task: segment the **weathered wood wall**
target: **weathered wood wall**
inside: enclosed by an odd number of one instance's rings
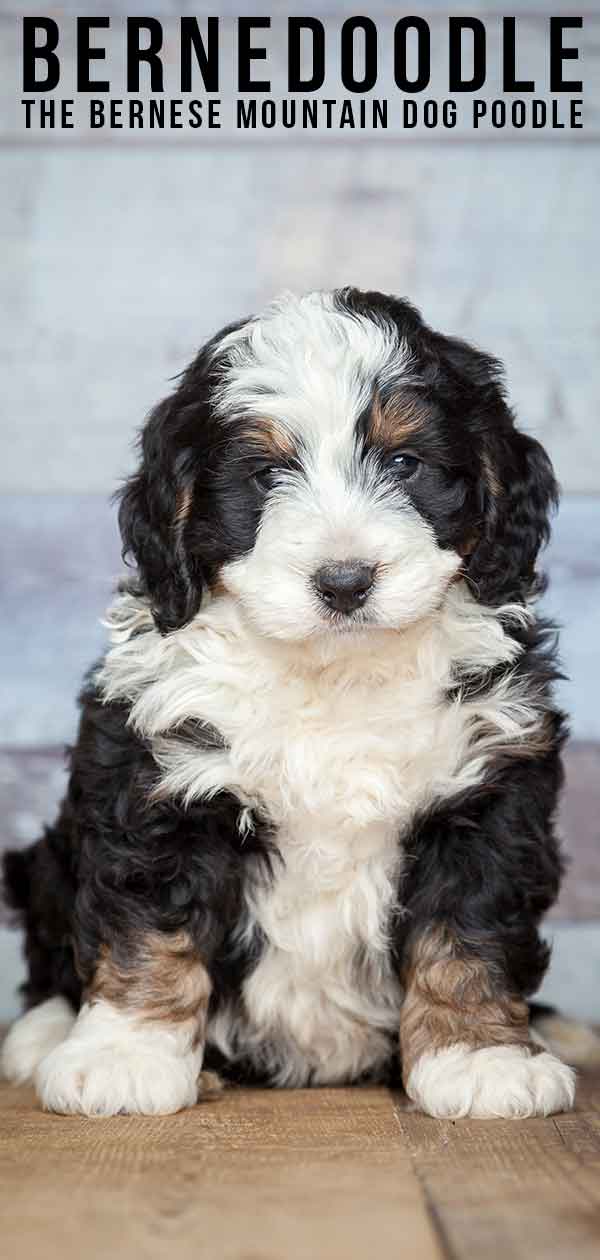
[[[9,612],[1,628],[0,652],[7,678],[1,697],[0,773],[9,802],[11,835],[22,842],[33,835],[61,786],[57,750],[74,732],[76,679],[103,642],[97,622],[119,563],[116,531],[106,498],[131,465],[134,431],[203,338],[222,323],[257,308],[277,291],[351,283],[408,294],[437,326],[473,339],[505,358],[512,397],[524,424],[547,444],[568,497],[551,554],[550,608],[565,623],[564,656],[572,681],[561,694],[574,715],[575,748],[564,824],[577,858],[561,912],[582,918],[598,913],[600,683],[596,646],[600,596],[600,437],[598,432],[600,265],[597,206],[600,202],[600,16],[596,4],[561,0],[560,13],[584,13],[585,129],[581,132],[401,131],[395,122],[386,133],[234,133],[229,125],[212,133],[28,133],[23,130],[19,76],[19,17],[41,11],[35,0],[0,0],[0,237],[3,272],[0,312],[3,458],[0,462],[0,533]],[[272,13],[273,96],[280,92],[285,48],[281,6],[247,0],[66,0],[51,7],[63,30],[63,95],[73,94],[73,14],[110,13],[112,48],[122,48],[122,13],[162,16],[168,55],[174,55],[177,15],[219,13],[229,47],[235,14]],[[497,96],[499,4],[476,0],[460,7],[429,0],[416,8],[432,22],[433,71],[431,97],[445,96],[445,26],[449,11],[479,14],[488,22],[490,76],[484,95]],[[545,96],[544,34],[552,5],[528,0],[518,19],[523,71],[534,73]],[[342,18],[361,9],[351,0],[300,0],[287,11],[324,17],[331,47],[326,95],[341,98],[332,48]],[[382,83],[376,95],[397,96],[390,83],[389,34],[403,7],[378,0],[361,8],[378,21],[382,47]],[[230,55],[225,53],[222,77],[223,119],[231,118]]]

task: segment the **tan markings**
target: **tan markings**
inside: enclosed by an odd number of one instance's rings
[[[268,458],[280,460],[290,459],[297,451],[291,434],[283,423],[268,417],[257,417],[248,419],[241,429],[241,436],[251,442],[256,448],[258,454],[263,454]]]
[[[176,527],[184,525],[188,519],[193,501],[193,489],[190,485],[178,490],[176,497],[176,509],[174,519],[174,524]]]
[[[404,399],[396,397],[383,404],[378,393],[374,398],[369,421],[369,435],[372,441],[390,449],[398,448],[408,443],[425,427],[428,410],[426,405],[421,399],[408,397]]]
[[[149,933],[140,940],[132,952],[131,961],[123,964],[117,962],[106,945],[102,948],[99,964],[86,996],[91,1003],[103,999],[146,1020],[178,1024],[194,1020],[198,1025],[197,1040],[203,1037],[211,985],[209,977],[187,933],[182,931],[173,934]]]
[[[457,549],[459,554],[463,557],[467,558],[472,555],[481,540],[479,534],[475,533],[471,533],[458,545]],[[456,576],[460,578],[464,577],[464,573],[460,570]]]
[[[529,1040],[527,1003],[510,996],[494,983],[488,967],[481,959],[460,955],[457,946],[450,936],[440,929],[433,929],[422,936],[413,949],[405,984],[405,995],[400,1018],[400,1042],[403,1078],[406,1083],[413,1067],[423,1055],[459,1043],[478,1048],[500,1045],[524,1045],[536,1051]]]
[[[482,463],[484,479],[492,500],[500,498],[503,493],[503,488],[496,471],[487,452],[483,452],[482,457]]]
[[[198,1080],[199,1090],[204,1098],[208,1096],[220,1094],[224,1088],[224,1083],[217,1073],[213,1071],[208,1070],[200,1072]]]
[[[487,507],[487,522],[488,528],[496,522],[498,515],[498,500],[503,496],[503,488],[488,454],[485,451],[482,455],[482,466],[483,476],[488,493],[489,499]],[[472,555],[481,540],[481,534],[476,531],[467,536],[458,546],[459,554],[466,558]]]
[[[214,598],[221,597],[226,597],[228,594],[228,590],[222,579],[220,572],[218,572],[210,588],[212,594]]]

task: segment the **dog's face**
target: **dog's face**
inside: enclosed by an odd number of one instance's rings
[[[224,331],[200,352],[173,396],[155,410],[144,432],[142,468],[124,490],[120,519],[126,547],[134,553],[160,629],[166,632],[184,624],[197,612],[206,587],[232,593],[261,635],[290,640],[383,628],[399,629],[439,608],[451,583],[465,576],[475,594],[490,603],[525,598],[532,587],[537,550],[546,533],[548,511],[556,491],[550,466],[540,445],[516,431],[502,392],[499,364],[463,343],[432,332],[407,303],[377,294],[348,290],[280,300],[261,317]]]

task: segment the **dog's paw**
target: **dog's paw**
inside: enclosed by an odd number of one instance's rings
[[[70,1036],[39,1063],[35,1075],[35,1082],[40,1100],[45,1109],[65,1114],[78,1113],[90,1116],[109,1116],[117,1114],[169,1114],[195,1104],[198,1096],[198,1080],[202,1059],[202,1047],[195,1038],[197,1030],[193,1022],[177,1023],[146,1021],[103,1000],[82,1006]]]
[[[545,1116],[573,1108],[575,1093],[575,1075],[573,1070],[549,1053],[532,1054],[526,1047],[510,1046],[488,1047],[474,1050],[463,1044],[457,1044],[423,1056],[413,1067],[406,1085],[406,1093],[424,1112],[436,1118],[485,1117],[522,1118],[540,1115]]]
[[[28,1011],[13,1024],[4,1041],[0,1055],[0,1064],[4,1078],[16,1084],[32,1080],[38,1064],[57,1046],[67,1038],[77,1018],[72,1008],[64,998],[57,996],[46,1001]]]
[[[196,1104],[198,1095],[198,1064],[195,1055],[178,1056],[156,1049],[149,1050],[139,1046],[129,1048],[119,1044],[96,1047],[73,1040],[61,1044],[38,1065],[35,1078],[38,1095],[44,1109],[65,1114],[79,1113],[89,1116],[110,1116],[118,1114],[160,1115],[173,1113]]]

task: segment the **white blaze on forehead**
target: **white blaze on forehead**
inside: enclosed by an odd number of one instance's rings
[[[334,435],[347,437],[353,430],[357,418],[370,401],[374,385],[384,386],[397,376],[406,374],[411,352],[393,324],[356,314],[335,305],[334,294],[315,292],[302,297],[286,294],[268,307],[262,316],[228,335],[219,345],[216,353],[224,358],[224,374],[216,396],[216,408],[225,418],[243,415],[263,415],[280,422],[308,445]]]

